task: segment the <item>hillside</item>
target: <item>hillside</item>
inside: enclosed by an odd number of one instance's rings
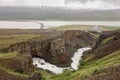
[[[65,67],[70,65],[71,61],[70,59],[73,55],[73,54],[78,48],[83,47],[89,45],[93,46],[94,44],[94,39],[90,34],[83,31],[78,30],[62,31],[42,30],[44,31],[36,30],[25,30],[15,29],[11,30],[7,29],[2,29],[0,35],[0,70],[1,74],[0,75],[0,79],[5,79],[5,80],[9,79],[16,80],[34,80],[38,79],[41,80],[41,72],[47,74],[45,72],[38,69],[33,65],[33,61],[32,58],[35,57],[40,57],[44,59],[50,63],[54,64],[61,67]],[[87,43],[84,42],[87,41]],[[77,41],[79,43],[76,43]],[[7,31],[9,32],[4,32]],[[80,42],[78,41],[81,40]],[[74,42],[75,40],[76,42]]]
[[[120,19],[120,15],[119,17],[120,12],[119,8],[118,10],[90,10],[74,9],[76,10],[72,9],[66,9],[58,8],[54,8],[48,7],[50,8],[42,7],[29,7],[31,8],[27,7],[0,7],[0,20],[60,20],[75,21],[119,21]]]
[[[120,47],[120,30],[114,30],[106,31],[106,30],[101,33],[94,32],[90,31],[72,30],[74,28],[67,30],[52,29],[48,30],[30,30],[10,29],[2,29],[0,33],[0,80],[9,80],[7,79],[14,80],[119,80],[120,76]],[[62,74],[56,75],[46,70],[40,69],[35,66],[37,65],[33,65],[33,61],[32,58],[36,57],[41,58],[50,63],[56,65],[60,67],[69,67],[71,62],[71,58],[74,54],[79,48],[88,47],[86,46],[90,46],[92,49],[83,53],[83,58],[80,62],[79,68],[80,69],[71,71],[72,70],[65,70]],[[41,63],[41,64],[45,65],[42,63]]]
[[[120,76],[119,77],[120,73],[119,74],[120,70],[120,48],[119,50],[120,46],[119,47],[120,43],[120,30],[115,30],[117,31],[105,32],[102,34],[101,35],[97,40],[96,46],[91,50],[84,53],[83,59],[80,63],[82,64],[79,66],[79,70],[75,71],[69,71],[67,70],[62,74],[52,77],[50,80],[119,80]]]
[[[62,31],[69,30],[77,30],[90,31],[94,31],[94,26],[85,25],[87,26],[83,25],[67,25],[65,26],[55,27],[49,28],[52,30],[64,30]],[[99,30],[102,31],[111,31],[115,30],[120,29],[120,27],[116,27],[108,26],[99,26]]]

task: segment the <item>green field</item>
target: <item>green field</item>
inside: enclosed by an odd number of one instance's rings
[[[36,34],[38,35],[34,34],[21,34],[17,35],[0,35],[0,49],[3,48],[9,47],[10,45],[22,42],[28,41],[32,39],[40,37],[40,35]]]
[[[66,26],[54,27],[50,29],[57,30],[80,30],[89,31],[93,31],[94,26],[90,26],[78,25],[68,25]],[[99,27],[101,31],[108,31],[120,29],[120,27],[116,27],[108,26],[101,26]]]

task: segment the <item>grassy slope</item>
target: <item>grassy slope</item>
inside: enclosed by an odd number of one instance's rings
[[[82,30],[87,31],[90,30],[88,31],[93,30],[93,26],[84,26],[80,25],[82,26],[76,25],[66,25],[68,26],[63,26],[51,28],[51,29],[60,30]],[[120,27],[110,27],[106,26],[102,26],[101,25],[100,30],[104,31],[108,31],[120,29]]]
[[[87,76],[91,76],[94,72],[98,71],[98,72],[107,67],[113,66],[120,65],[120,51],[119,51],[117,52],[116,52],[108,56],[104,57],[104,58],[97,61],[92,62],[90,63],[86,63],[80,67],[81,68],[77,71],[71,71],[67,70],[62,74],[56,76],[50,73],[43,70],[37,70],[37,72],[41,72],[43,76],[44,79],[49,80],[79,80],[84,77]],[[21,42],[27,41],[31,39],[40,37],[40,35],[29,34],[25,35],[26,34],[23,34],[19,35],[8,35],[0,36],[0,48],[8,47],[9,45]],[[17,55],[17,53],[14,52],[12,56],[11,53],[9,53],[3,54],[5,53],[0,53],[0,58],[9,58],[13,57]],[[28,76],[23,74],[22,74],[12,71],[13,70],[3,69],[7,72],[14,75],[24,76]],[[115,28],[111,29],[110,27],[110,30],[117,29]],[[72,30],[75,27],[71,27]],[[82,28],[83,29],[88,29],[86,28]],[[78,28],[77,26],[76,30]],[[79,27],[80,29],[81,29],[81,27]],[[96,37],[98,36],[96,35],[95,35]],[[107,29],[109,29],[108,27]]]
[[[11,45],[17,43],[23,42],[36,38],[40,37],[40,35],[36,34],[20,34],[16,35],[0,35],[0,49],[3,48],[9,47]],[[0,60],[4,60],[14,58],[14,57],[19,59],[22,60],[24,59],[24,55],[22,54],[20,54],[16,52],[12,52],[10,53],[0,53]],[[7,69],[3,67],[1,66],[3,65],[0,65],[0,69],[5,71],[6,72],[10,74],[19,76],[24,77],[28,77],[28,75],[17,72],[16,72],[13,70]]]
[[[16,58],[22,60],[25,58],[23,54],[20,54],[18,52],[11,52],[11,53],[0,53],[0,60],[7,60],[8,59]],[[21,77],[28,77],[26,74],[22,74],[23,73],[15,72],[14,70],[6,69],[6,68],[2,67],[6,65],[2,65],[2,63],[0,63],[0,69],[3,70],[6,72],[13,75],[21,76]],[[4,63],[4,62],[3,62]]]
[[[27,41],[31,39],[40,37],[40,35],[30,34],[20,34],[18,35],[4,35],[2,36],[1,34],[0,39],[0,49],[3,48],[9,47],[9,46],[13,44]]]
[[[70,71],[68,70],[66,71],[62,74],[56,76],[50,77],[52,78],[47,80],[80,80],[85,77],[87,76],[91,76],[95,73],[97,72],[97,73],[106,68],[109,67],[120,65],[120,51],[119,51],[112,53],[112,54],[105,57],[99,60],[84,64],[85,65],[81,65],[80,69],[77,71]]]

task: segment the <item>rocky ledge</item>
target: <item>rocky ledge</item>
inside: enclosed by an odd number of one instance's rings
[[[33,39],[26,42],[17,43],[9,46],[10,47],[5,48],[0,50],[2,52],[12,52],[16,51],[23,54],[31,55],[33,57],[39,57],[45,59],[46,61],[61,67],[65,67],[70,66],[71,60],[70,58],[72,57],[74,52],[79,48],[89,46],[93,46],[95,43],[95,39],[87,32],[82,31],[78,30],[70,30],[66,31],[50,31],[41,33],[44,34],[39,38]]]

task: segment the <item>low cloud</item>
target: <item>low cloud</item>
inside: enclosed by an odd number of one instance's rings
[[[84,2],[85,3],[77,1],[75,2],[70,2],[65,5],[65,7],[75,9],[99,9],[103,10],[110,9],[119,9],[120,7],[119,5],[115,5],[114,3],[100,0],[96,0],[92,1],[91,0]]]
[[[103,0],[0,0],[0,6],[46,6],[50,7],[48,6],[56,7],[60,7],[74,9],[97,9],[101,10],[112,9],[119,9],[120,7],[120,1],[112,0],[105,0],[107,1]]]

